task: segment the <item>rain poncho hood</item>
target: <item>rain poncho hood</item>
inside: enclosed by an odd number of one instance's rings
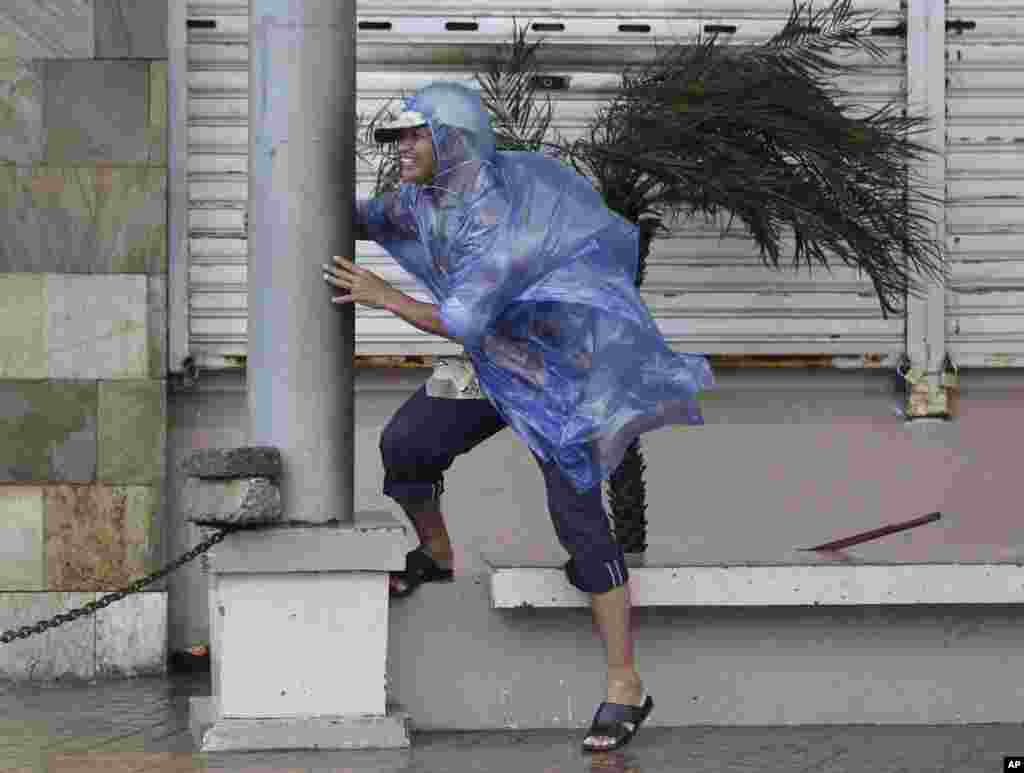
[[[494,134],[483,103],[473,89],[454,82],[434,82],[405,100],[405,108],[425,115],[432,134],[436,177],[427,185],[403,183],[398,190],[356,204],[356,221],[435,297],[446,330],[463,344],[484,392],[499,413],[545,463],[553,459],[579,492],[587,491],[614,472],[629,445],[639,434],[671,424],[704,424],[695,395],[714,385],[710,365],[703,355],[672,352],[634,285],[638,261],[639,229],[608,209],[592,184],[561,162],[538,153],[496,151]]]

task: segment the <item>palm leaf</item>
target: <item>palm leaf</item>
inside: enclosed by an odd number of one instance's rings
[[[485,72],[475,74],[481,89],[481,98],[490,115],[499,150],[541,151],[551,144],[547,142],[552,116],[552,108],[549,95],[545,94],[542,100],[538,93],[537,82],[536,50],[543,43],[542,39],[530,44],[526,42],[527,28],[520,28],[514,18],[513,43],[498,46]]]
[[[839,0],[815,13],[810,5],[795,5],[784,28],[765,44],[743,48],[719,45],[715,36],[699,39],[696,45],[675,44],[658,55],[653,63],[623,74],[620,92],[595,115],[588,136],[562,148],[575,168],[598,182],[610,206],[632,220],[651,213],[662,217],[726,215],[741,222],[757,245],[765,265],[779,269],[783,238],[793,234],[793,264],[828,267],[837,260],[862,271],[873,282],[884,316],[897,311],[906,294],[923,294],[922,276],[946,279],[943,253],[925,206],[943,200],[924,189],[912,165],[936,151],[911,139],[928,128],[926,119],[906,116],[893,104],[858,118],[850,114],[858,106],[833,84],[836,73],[856,69],[835,61],[835,53],[862,50],[877,59],[884,52],[864,35],[873,16],[851,10],[851,0]]]

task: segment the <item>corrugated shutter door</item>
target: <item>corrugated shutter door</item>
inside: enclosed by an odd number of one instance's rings
[[[545,72],[568,77],[569,89],[551,92],[555,126],[565,137],[579,136],[588,118],[616,84],[621,66],[650,58],[654,40],[694,40],[707,25],[736,26],[726,37],[738,43],[763,41],[780,29],[791,8],[791,0],[709,0],[698,7],[669,7],[662,2],[640,3],[627,13],[609,0],[554,0],[526,5],[508,0],[487,0],[472,4],[449,0],[443,9],[393,0],[366,0],[359,4],[358,111],[369,118],[381,105],[434,79],[449,78],[470,82],[496,44],[512,40],[513,18],[544,26],[543,60]],[[750,240],[742,235],[721,239],[718,225],[696,220],[681,222],[670,237],[654,242],[643,293],[662,331],[676,350],[727,353],[894,355],[904,351],[904,320],[883,320],[870,282],[841,266],[831,276],[817,268],[812,280],[805,269],[774,272],[763,268]],[[189,7],[188,53],[189,109],[189,334],[191,351],[201,367],[218,369],[246,351],[246,261],[248,6],[244,3],[215,0]],[[356,354],[439,354],[459,351],[455,344],[421,332],[385,312],[357,307]],[[905,97],[904,37],[877,37],[888,56],[878,64],[865,57],[855,63],[871,67],[842,83],[868,111]],[[415,298],[429,300],[421,288],[374,243],[356,242],[356,257]],[[854,6],[879,11],[878,26],[894,26],[903,19],[899,0],[862,0]],[[370,195],[375,171],[360,164],[357,183],[359,195]],[[215,28],[194,25],[198,19],[215,23]]]
[[[1024,2],[1009,0],[951,0],[947,10],[947,233],[952,279],[947,299],[948,348],[956,364],[970,366],[1024,366]]]

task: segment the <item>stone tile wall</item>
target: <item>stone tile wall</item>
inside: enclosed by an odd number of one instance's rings
[[[120,589],[164,563],[160,542],[166,499],[167,85],[166,0],[4,0],[0,13],[0,632],[35,622]],[[84,678],[161,672],[166,662],[166,593],[162,583],[89,616],[0,648],[0,680]]]

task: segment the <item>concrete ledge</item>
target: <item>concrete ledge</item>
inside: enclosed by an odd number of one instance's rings
[[[205,734],[219,718],[220,714],[219,703],[216,696],[189,697],[189,727],[196,749],[201,748]]]
[[[833,566],[666,566],[629,568],[632,606],[787,606],[917,604],[1005,604],[1024,603],[1024,567],[1014,564],[938,565],[926,564]],[[569,585],[561,567],[495,567],[490,578],[492,608],[543,607],[590,607],[590,596]]]
[[[218,703],[216,697],[195,697],[190,699],[190,728],[197,748],[202,752],[294,750],[388,749],[409,747],[409,714],[390,704],[385,716],[315,716],[291,718],[237,719],[220,717]]]
[[[209,550],[209,564],[212,571],[224,574],[230,573],[356,571],[387,571],[405,569],[406,526],[387,511],[359,511],[354,514],[354,524],[337,523],[256,527],[235,532]]]

